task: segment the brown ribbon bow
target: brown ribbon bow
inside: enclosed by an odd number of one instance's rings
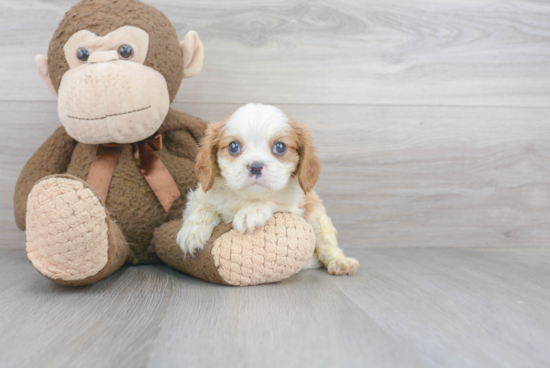
[[[171,208],[175,200],[181,196],[181,192],[179,190],[176,183],[164,164],[155,152],[162,149],[162,135],[159,134],[151,138],[132,144],[132,148],[134,159],[141,172],[163,207],[166,212]],[[120,154],[122,151],[122,144],[105,144],[98,146],[95,158],[91,166],[87,179],[88,184],[91,186],[106,200],[110,183]]]

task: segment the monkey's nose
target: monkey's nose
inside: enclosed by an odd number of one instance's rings
[[[248,169],[251,175],[255,175],[257,177],[261,176],[264,165],[262,162],[254,162],[248,165]]]
[[[99,63],[112,61],[117,60],[119,59],[117,51],[113,50],[110,50],[106,51],[98,51],[94,52],[89,56],[88,61],[89,64]]]

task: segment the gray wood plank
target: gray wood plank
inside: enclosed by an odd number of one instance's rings
[[[256,287],[236,288],[209,284],[176,272],[165,266],[126,267],[108,278],[89,287],[69,288],[56,285],[41,277],[25,260],[23,250],[2,250],[0,255],[0,366],[5,367],[35,366],[52,367],[68,365],[82,367],[188,366],[265,367],[341,366],[364,367],[515,367],[519,366],[544,367],[550,365],[550,354],[547,347],[550,342],[550,249],[383,249],[350,251],[363,263],[358,273],[351,277],[332,277],[323,270],[305,271],[281,283]],[[13,275],[20,275],[16,283]]]
[[[365,361],[374,367],[424,367],[408,347],[396,343],[327,279],[329,275],[320,270],[304,273],[278,284],[246,288],[235,288],[211,284],[177,273],[165,266],[127,267],[107,279],[88,287],[72,288],[57,286],[35,273],[23,276],[17,285],[0,291],[0,330],[0,364],[4,367],[36,366],[47,367],[71,366],[80,367],[160,367],[176,366],[275,367],[330,367],[339,366],[364,367]],[[20,250],[1,250],[0,281],[4,273],[4,263],[15,263],[22,269],[32,267],[22,261]]]
[[[134,367],[143,366],[151,347],[172,290],[171,278],[166,276],[162,268],[137,268],[124,269],[106,280],[88,287],[68,288],[54,284],[35,272],[26,275],[26,270],[33,267],[24,259],[24,249],[2,251],[2,278],[10,276],[4,266],[10,263],[17,263],[20,277],[16,285],[0,290],[0,329],[4,332],[0,338],[0,365],[4,367],[58,367],[62,366],[83,367]]]
[[[178,366],[182,361],[192,366],[284,367],[366,367],[383,367],[424,366],[416,356],[410,353],[410,347],[394,343],[378,325],[365,315],[334,286],[327,283],[328,274],[320,270],[302,273],[278,284],[260,286],[252,288],[222,288],[196,281],[191,286],[193,292],[177,293],[171,301],[153,348],[154,353],[148,363],[148,367]]]
[[[536,108],[483,108],[390,106],[294,105],[278,105],[297,120],[309,124],[314,135],[322,162],[322,175],[316,187],[339,231],[340,242],[344,248],[413,247],[547,247],[550,234],[550,109]],[[24,238],[14,225],[12,211],[13,189],[21,168],[34,151],[59,124],[54,102],[0,102],[0,110],[4,112],[0,125],[6,138],[0,149],[0,240],[1,247],[21,247]],[[238,106],[234,104],[177,104],[173,106],[211,121],[218,120]]]
[[[270,2],[211,0],[192,1],[168,0],[147,1],[166,13],[182,38],[189,29],[196,29],[203,38],[206,51],[205,67],[201,75],[184,82],[177,98],[178,102],[230,102],[241,103],[255,101],[270,103],[461,105],[480,106],[549,106],[550,96],[550,6],[547,2],[522,0],[439,1],[435,0],[409,1],[341,0],[337,2],[309,0],[279,0]],[[0,2],[0,81],[0,100],[54,100],[35,73],[34,55],[46,53],[50,38],[63,15],[77,0],[12,0]]]
[[[363,250],[355,253],[362,262],[362,272],[351,278],[330,278],[334,283],[363,310],[395,338],[402,343],[413,348],[426,362],[436,367],[548,367],[550,363],[550,260],[550,251],[546,249],[413,249],[407,250]]]

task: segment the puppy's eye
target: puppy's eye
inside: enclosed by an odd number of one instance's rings
[[[241,147],[239,143],[235,141],[235,142],[230,143],[229,148],[228,148],[230,153],[233,154],[237,154],[241,151]]]
[[[133,55],[133,48],[129,45],[123,45],[118,48],[118,52],[121,59],[130,59]]]
[[[273,152],[276,154],[281,155],[285,153],[286,151],[286,146],[285,144],[281,142],[277,142],[274,146],[273,148]]]
[[[77,51],[77,57],[80,61],[85,62],[87,62],[88,59],[90,54],[88,50],[84,48],[79,48]]]

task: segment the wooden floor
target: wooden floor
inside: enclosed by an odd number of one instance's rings
[[[358,273],[351,277],[332,277],[322,270],[305,271],[281,283],[247,288],[222,287],[197,280],[164,266],[126,267],[105,280],[84,288],[64,288],[42,278],[25,259],[24,234],[14,225],[12,197],[19,171],[38,146],[59,126],[55,96],[49,94],[35,71],[34,55],[44,54],[60,18],[77,0],[0,0],[0,127],[4,135],[0,150],[0,367],[345,367],[550,367],[550,51],[550,3],[540,1],[516,0],[437,1],[313,0],[145,0],[165,12],[182,38],[190,28],[200,33],[207,54],[202,74],[183,83],[173,107],[215,122],[247,101],[275,104],[311,127],[322,162],[322,175],[316,187],[334,221],[343,249],[362,263]]]
[[[362,262],[362,270],[353,277],[332,277],[322,270],[308,270],[280,283],[246,288],[238,288],[214,285],[177,272],[166,266],[141,266],[124,268],[111,277],[88,287],[73,289],[56,285],[38,275],[27,262],[23,249],[0,249],[0,347],[3,367],[294,367],[545,367],[550,364],[548,345],[550,338],[550,252],[546,249],[432,249],[369,249],[348,251]]]

